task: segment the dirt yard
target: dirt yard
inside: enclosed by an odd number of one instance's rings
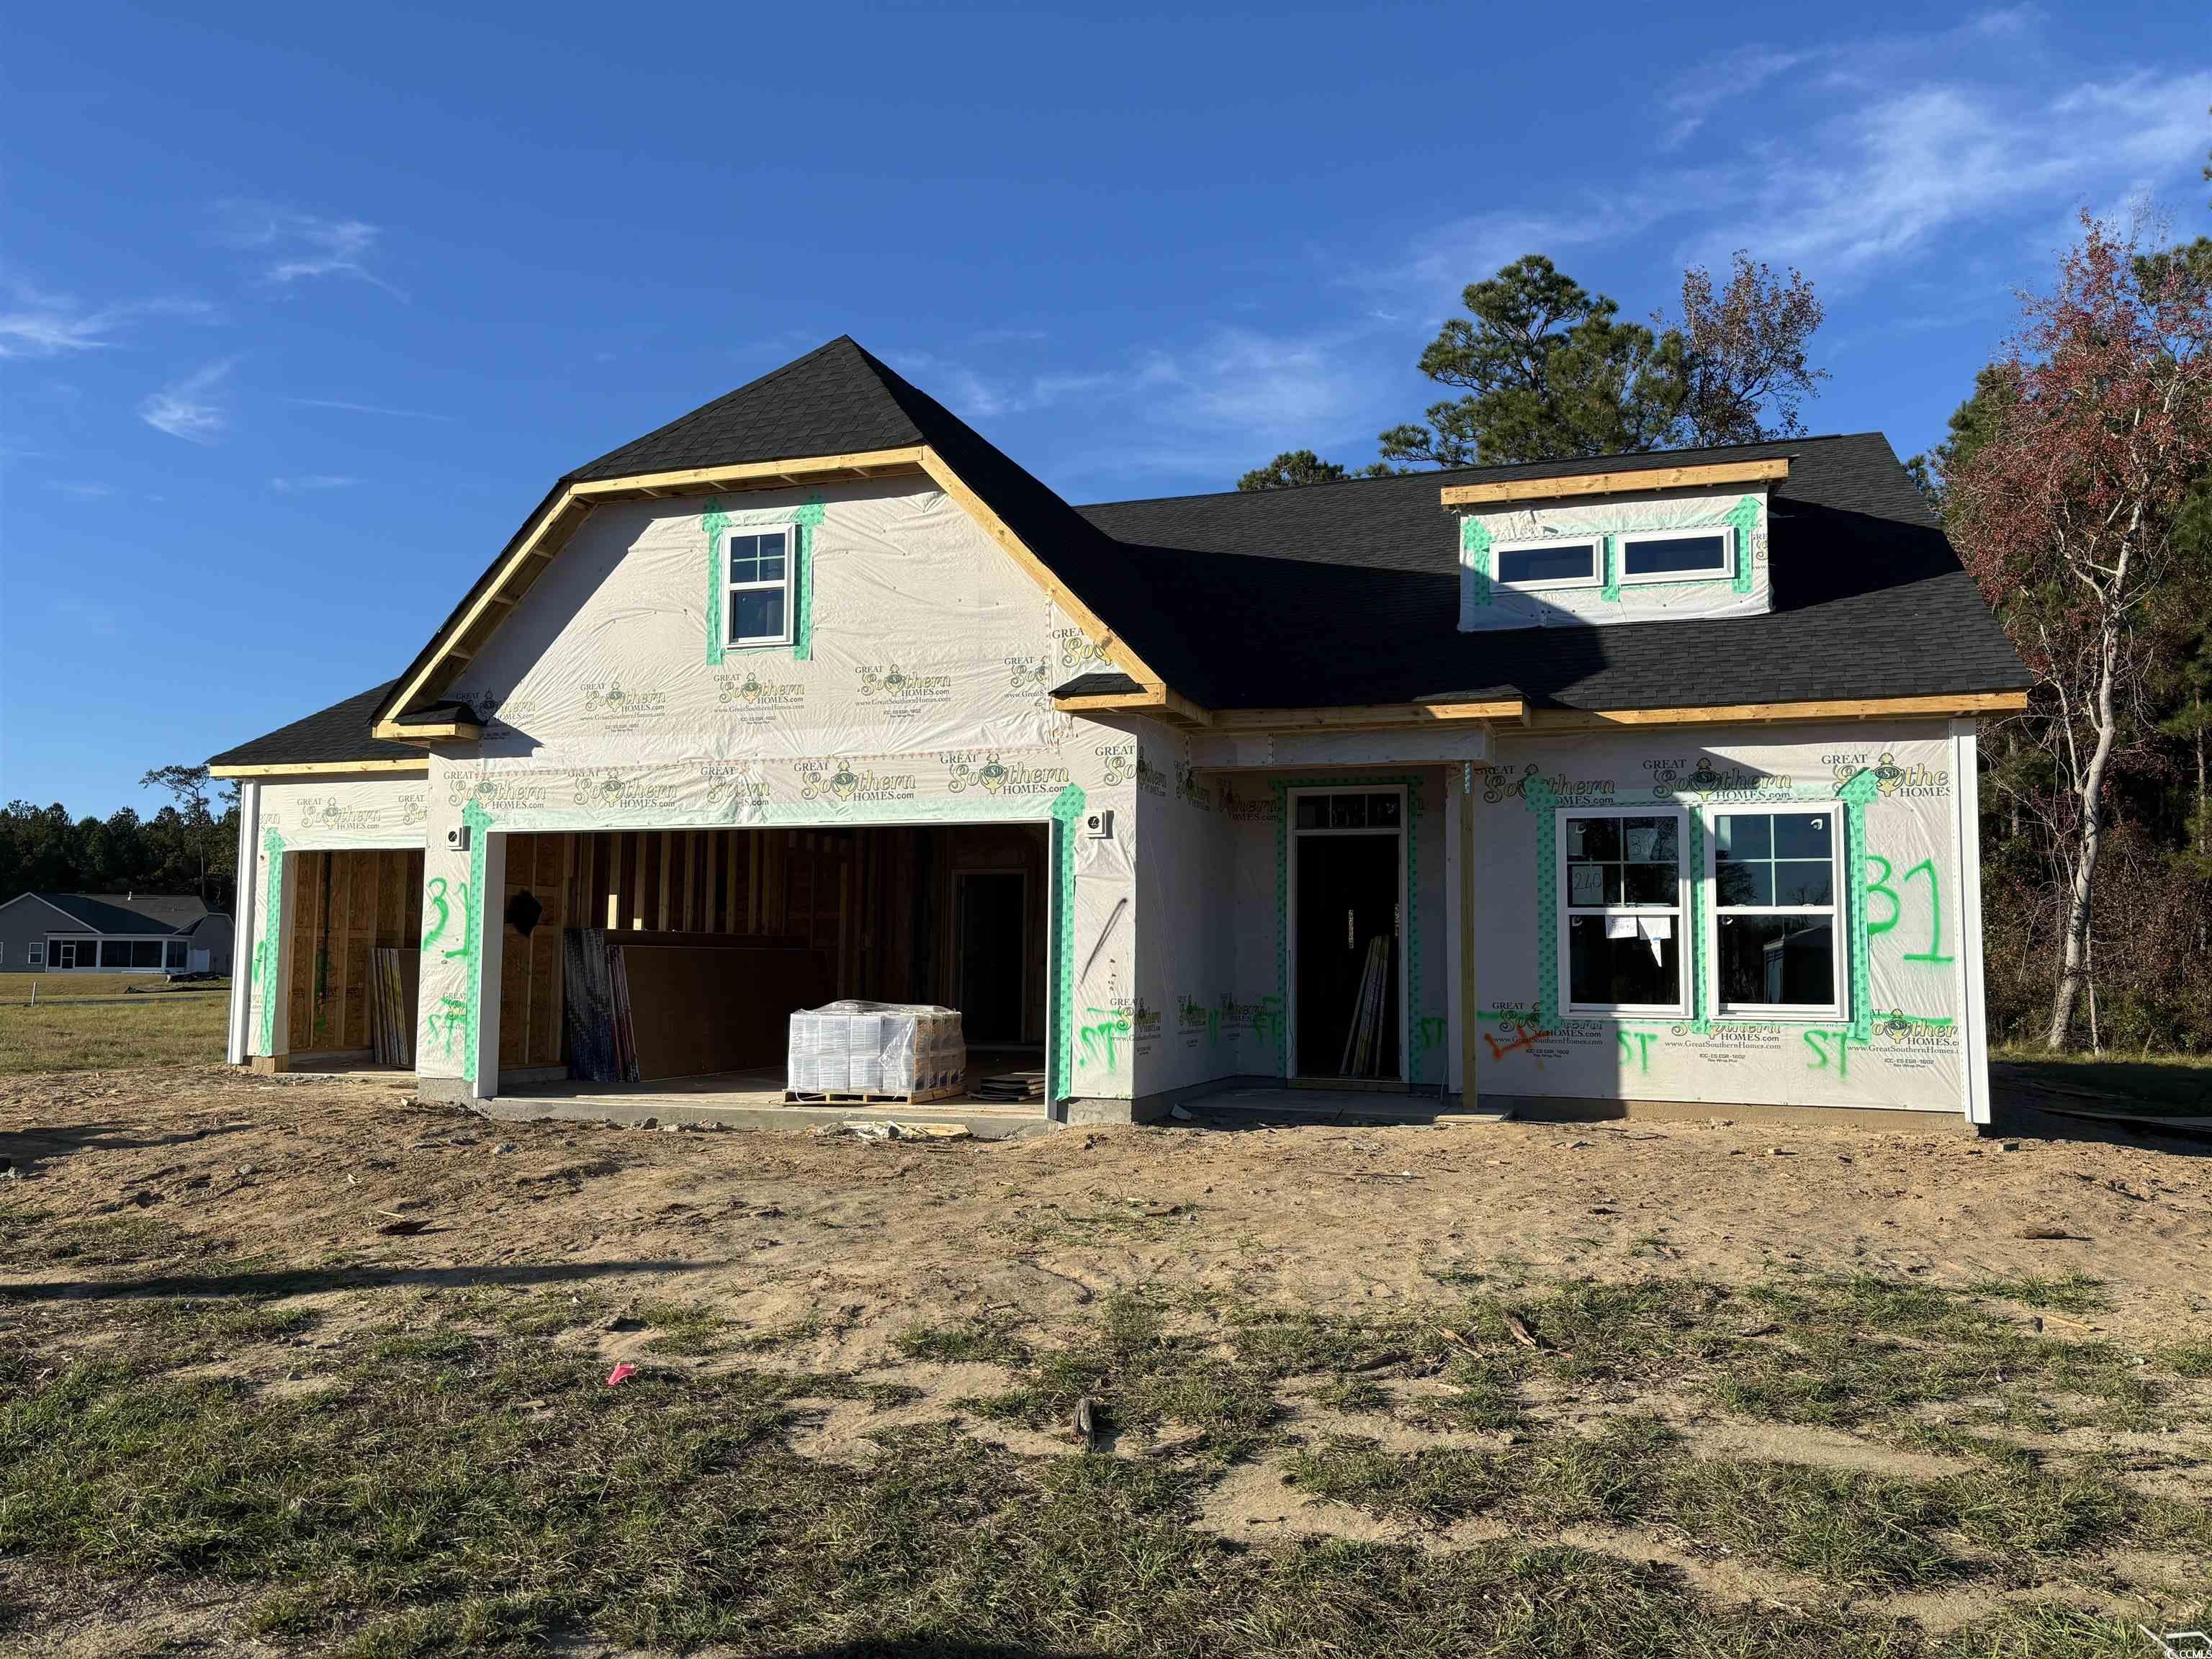
[[[1738,1124],[1079,1129],[1008,1144],[498,1123],[419,1103],[392,1079],[269,1078],[192,1067],[0,1079],[0,1633],[12,1651],[95,1654],[161,1650],[926,1652],[2140,1653],[2131,1624],[2203,1627],[2212,1586],[2212,1163],[2184,1143]]]

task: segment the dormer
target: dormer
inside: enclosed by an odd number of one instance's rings
[[[1769,490],[1790,474],[1787,457],[1486,482],[1443,489],[1443,506],[1460,517],[1461,631],[1482,631],[1764,614],[1771,609],[1767,536]]]

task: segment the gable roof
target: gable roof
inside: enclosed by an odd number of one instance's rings
[[[176,933],[182,930],[135,907],[125,908],[119,896],[95,896],[40,891],[19,896],[35,898],[88,931],[106,935],[161,935]],[[197,898],[189,901],[204,913],[204,908]]]
[[[1886,440],[1879,433],[1422,473],[1263,492],[1225,492],[1072,507],[957,416],[844,336],[564,475],[403,676],[215,757],[217,767],[421,762],[421,748],[375,738],[372,729],[408,686],[419,708],[443,690],[429,670],[510,560],[556,514],[642,478],[659,489],[670,475],[895,454],[974,497],[1066,592],[1176,694],[1209,708],[1264,708],[1523,696],[1534,707],[1613,709],[2017,691],[2029,678]],[[1441,487],[1784,457],[1792,468],[1770,494],[1773,611],[1765,616],[1460,634],[1457,519],[1440,501]],[[1133,676],[1120,676],[1065,692],[1108,696]]]
[[[186,932],[210,913],[205,902],[197,896],[125,894],[82,894],[76,896],[130,912],[179,932]]]

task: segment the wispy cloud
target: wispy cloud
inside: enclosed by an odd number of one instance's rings
[[[48,358],[114,347],[133,325],[149,318],[163,316],[206,318],[215,310],[204,301],[179,297],[157,297],[90,307],[70,295],[48,293],[19,283],[9,284],[8,303],[0,312],[0,358]]]
[[[144,398],[138,406],[138,414],[147,423],[172,436],[202,444],[213,444],[228,426],[228,411],[220,392],[235,360],[223,360],[208,364],[194,373]]]
[[[270,477],[267,486],[273,491],[282,494],[307,493],[347,488],[362,482],[356,477],[325,473]]]
[[[116,486],[101,481],[78,481],[49,480],[49,487],[58,492],[77,499],[87,500],[103,499],[117,494]]]
[[[425,410],[331,398],[288,397],[282,400],[290,405],[394,417],[448,422],[456,417],[450,415]]]
[[[370,268],[368,262],[382,234],[381,228],[352,218],[336,218],[295,211],[260,203],[233,200],[217,204],[218,236],[226,245],[258,256],[262,281],[281,286],[323,276],[341,276],[368,283],[404,301],[410,296]]]
[[[1526,252],[1616,248],[1652,234],[1668,235],[1681,260],[1718,263],[1740,246],[1763,258],[1796,264],[1832,293],[1895,276],[1908,264],[1986,255],[1991,235],[2040,256],[2054,203],[2105,203],[2194,186],[2207,142],[2204,110],[2212,100],[2212,68],[2096,67],[2045,52],[2034,12],[2002,9],[1936,33],[1870,38],[1811,49],[1747,43],[1698,63],[1656,101],[1664,161],[1626,171],[1613,185],[1569,205],[1501,203],[1484,214],[1443,222],[1417,236],[1395,264],[1353,272],[1346,280],[1372,294],[1446,306],[1457,287]],[[1755,89],[1756,126],[1724,118]]]

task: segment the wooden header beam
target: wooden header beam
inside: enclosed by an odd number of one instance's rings
[[[1520,501],[1683,489],[1708,489],[1744,484],[1770,484],[1788,478],[1790,463],[1786,457],[1766,459],[1664,467],[1444,487],[1440,493],[1444,507],[1461,507]]]
[[[417,759],[383,759],[231,766],[210,766],[210,775],[222,778],[258,778],[288,775],[319,775],[362,774],[428,775],[428,761],[427,757]]]
[[[1544,709],[1532,711],[1528,723],[1536,731],[1583,730],[1657,726],[1718,725],[1890,717],[1963,717],[2016,712],[2027,707],[2027,692],[2018,690],[1849,700],[1816,701],[1616,710]]]

